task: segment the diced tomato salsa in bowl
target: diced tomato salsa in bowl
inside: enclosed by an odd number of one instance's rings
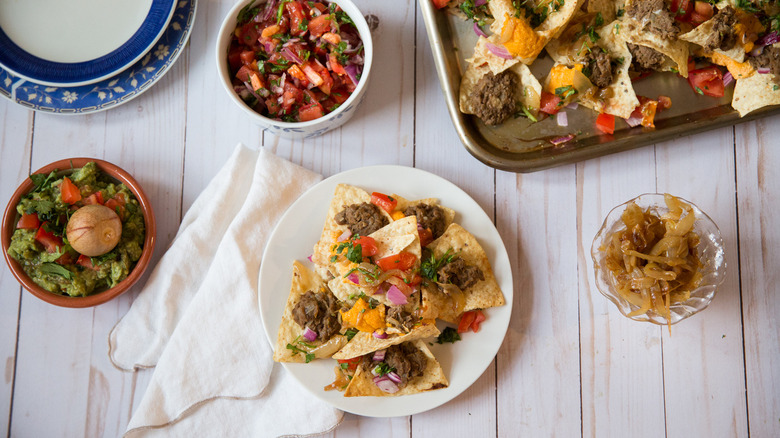
[[[235,29],[228,46],[227,61],[233,89],[245,104],[261,115],[282,122],[306,122],[320,118],[338,109],[357,88],[363,71],[365,48],[355,23],[337,4],[323,1],[269,0],[265,2],[250,2],[238,13]]]

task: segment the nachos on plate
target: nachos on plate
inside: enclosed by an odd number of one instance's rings
[[[607,135],[615,132],[615,119],[623,119],[628,126],[654,127],[656,113],[671,106],[671,99],[660,90],[657,98],[637,96],[633,82],[651,74],[671,75],[669,80],[685,80],[690,84],[692,95],[723,97],[727,87],[734,84],[731,106],[742,116],[767,106],[780,104],[780,2],[773,0],[431,0],[435,5],[473,23],[478,39],[461,79],[459,102],[461,112],[474,115],[487,125],[498,125],[516,117],[525,117],[535,122],[554,115],[559,126],[567,126],[565,108],[574,109],[581,105],[597,113],[596,128]],[[529,69],[546,52],[554,62],[552,68]]]
[[[273,359],[279,362],[308,362],[321,359],[337,359],[336,380],[325,388],[343,390],[346,396],[382,396],[411,394],[448,387],[448,381],[440,365],[422,340],[442,335],[436,324],[437,319],[458,325],[458,332],[477,331],[486,317],[484,309],[504,305],[505,301],[485,253],[476,238],[455,222],[456,213],[433,198],[410,200],[394,194],[369,193],[355,186],[340,183],[334,191],[320,239],[314,246],[312,256],[313,270],[295,260],[290,291],[278,333]],[[449,327],[444,331],[451,333],[456,329]]]

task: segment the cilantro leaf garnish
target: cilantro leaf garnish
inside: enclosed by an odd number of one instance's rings
[[[422,260],[420,268],[420,275],[425,278],[435,282],[438,282],[438,271],[444,266],[457,258],[457,254],[451,253],[451,250],[447,250],[438,260],[432,252],[430,255]]]
[[[72,280],[73,276],[72,272],[60,265],[55,263],[47,262],[49,263],[42,263],[39,267],[39,271],[44,274],[56,275],[64,278],[68,280]]]
[[[446,327],[442,333],[437,337],[437,344],[450,343],[454,343],[462,339],[457,330],[451,327]]]

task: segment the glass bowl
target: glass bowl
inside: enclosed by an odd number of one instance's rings
[[[693,230],[699,236],[700,240],[696,248],[701,264],[700,270],[702,277],[699,287],[690,292],[690,297],[686,301],[670,304],[670,321],[652,308],[643,314],[628,316],[640,307],[631,303],[619,293],[615,277],[608,269],[605,262],[606,254],[605,250],[613,233],[626,229],[621,217],[628,204],[634,202],[643,210],[649,209],[659,216],[669,211],[663,198],[664,194],[650,193],[643,194],[612,209],[596,235],[591,248],[596,284],[601,294],[614,303],[623,315],[637,321],[645,321],[661,325],[674,324],[703,310],[710,304],[720,284],[724,281],[726,270],[723,243],[719,229],[712,219],[691,202],[678,197],[679,200],[690,205],[696,217]]]

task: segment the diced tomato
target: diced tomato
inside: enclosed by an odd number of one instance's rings
[[[375,205],[381,208],[389,214],[392,214],[396,207],[398,202],[395,198],[379,192],[373,192],[371,195],[370,202]]]
[[[317,73],[322,79],[322,83],[317,87],[322,91],[329,96],[331,94],[331,90],[334,83],[329,71],[317,61],[312,64],[314,69]]]
[[[228,55],[228,63],[230,67],[231,71],[235,71],[240,68],[242,64],[241,57],[242,50],[240,46],[231,45]]]
[[[339,364],[347,364],[348,369],[354,372],[361,361],[362,357],[363,356],[359,356],[354,358],[348,359],[339,359],[337,360]]]
[[[242,65],[238,71],[237,72],[235,76],[239,81],[244,82],[248,82],[250,79],[250,74],[254,73],[254,72],[251,68],[246,65]]]
[[[55,260],[55,263],[62,265],[71,265],[75,262],[76,258],[76,257],[72,251],[68,251],[63,254]]]
[[[614,134],[615,120],[614,116],[606,113],[602,113],[597,117],[596,124],[597,129],[598,129],[604,133],[609,134]]]
[[[256,46],[257,44],[258,34],[257,23],[250,21],[244,25],[240,28],[236,30],[236,35],[239,40],[243,44],[249,46]]]
[[[468,331],[471,327],[472,323],[476,320],[476,312],[472,311],[468,311],[463,313],[460,318],[457,330],[458,333],[464,333]]]
[[[340,88],[336,88],[331,90],[330,96],[334,101],[334,103],[341,105],[349,98],[350,93],[345,90],[346,89]]]
[[[290,1],[285,4],[285,7],[290,17],[290,34],[298,36],[305,34],[308,29],[305,16],[301,2],[297,1]]]
[[[426,228],[427,229],[418,229],[418,231],[420,242],[420,246],[425,247],[433,241],[433,235],[431,230]]]
[[[708,20],[713,17],[714,13],[714,7],[709,3],[705,1],[699,1],[695,1],[694,10],[691,15],[690,22],[696,26]]]
[[[102,205],[104,202],[102,194],[102,192],[98,191],[94,193],[83,199],[82,203],[85,205],[89,205],[98,204]]]
[[[354,244],[359,244],[361,247],[361,252],[363,257],[367,257],[375,255],[378,251],[377,243],[374,239],[368,236],[362,236],[354,240]]]
[[[477,333],[480,329],[480,325],[484,320],[485,322],[486,318],[484,314],[481,310],[475,310],[475,318],[473,322],[471,323],[470,328],[474,333]]]
[[[556,114],[560,110],[559,103],[561,102],[561,98],[554,94],[542,90],[541,96],[540,107],[540,111],[547,114],[552,115]]]
[[[29,214],[23,214],[17,223],[17,229],[38,229],[40,225],[40,221],[38,217],[37,213],[33,213]]]
[[[347,75],[346,71],[343,66],[339,63],[337,55],[332,51],[329,55],[328,59],[330,66],[331,70],[335,73],[339,75]]]
[[[104,205],[109,208],[115,211],[122,220],[124,217],[124,209],[125,211],[124,204],[125,204],[124,200],[120,198],[115,197],[106,201]]]
[[[61,193],[61,197],[62,201],[68,204],[73,204],[81,200],[82,197],[79,189],[68,177],[64,177],[63,181],[60,187]]]
[[[317,17],[311,19],[308,24],[308,29],[310,33],[313,37],[319,37],[330,30],[332,21],[329,14],[324,14]]]
[[[309,83],[305,74],[297,64],[293,64],[287,71],[293,78],[297,79],[302,82],[305,81],[307,85]]]
[[[375,263],[384,271],[388,271],[393,269],[406,270],[414,266],[418,258],[413,253],[403,252],[380,259]]]
[[[451,0],[432,0],[434,5],[437,9],[441,9],[446,6],[449,2]]]
[[[46,230],[47,221],[45,222],[39,227],[35,236],[35,240],[42,244],[48,253],[53,253],[58,252],[63,245],[62,239],[51,232]]]
[[[282,108],[286,113],[290,113],[292,106],[299,102],[303,99],[303,93],[296,87],[291,83],[286,81],[283,88],[284,90],[282,101]]]
[[[92,270],[98,270],[99,268],[93,265],[91,258],[82,254],[77,258],[76,264],[77,264],[85,268]]]
[[[716,65],[707,67],[691,71],[689,71],[688,80],[689,83],[696,93],[714,97],[723,97],[725,87],[723,81],[723,75],[720,69]]]
[[[240,57],[241,61],[244,65],[248,65],[252,63],[252,62],[256,60],[256,55],[254,51],[248,50],[246,50],[241,52]]]
[[[313,102],[299,108],[298,113],[298,117],[299,121],[304,122],[314,120],[319,118],[324,115],[324,110],[322,105],[317,102]]]
[[[694,2],[691,0],[672,0],[670,11],[674,14],[677,21],[685,22],[689,21],[692,12],[694,8]]]
[[[277,116],[279,112],[281,109],[281,107],[278,102],[277,98],[272,96],[266,99],[265,100],[266,108],[268,109],[269,115],[276,116]]]

